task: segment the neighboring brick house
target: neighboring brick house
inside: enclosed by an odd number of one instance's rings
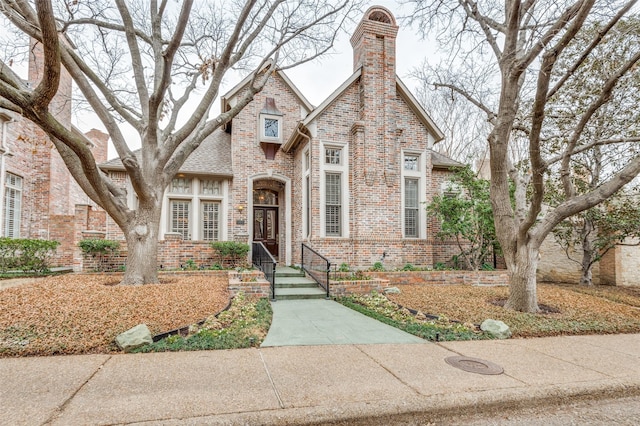
[[[160,231],[161,240],[159,262],[165,267],[174,267],[176,259],[169,259],[164,247],[167,240],[190,240],[192,245],[209,240],[262,241],[281,264],[299,264],[301,256],[301,244],[305,243],[338,264],[367,267],[380,260],[387,266],[426,265],[449,260],[453,249],[434,240],[434,221],[428,220],[424,206],[443,185],[449,167],[460,164],[431,150],[433,145],[443,138],[443,134],[396,74],[395,64],[397,24],[393,15],[386,8],[374,7],[367,11],[351,39],[354,52],[354,73],[317,108],[312,106],[283,72],[275,72],[265,87],[233,120],[226,128],[213,134],[190,156],[166,192]],[[247,87],[250,75],[222,98],[222,111],[230,109]],[[121,162],[117,158],[102,165],[103,169],[124,182],[126,176]],[[124,238],[112,221],[107,227],[107,238]]]
[[[95,205],[80,188],[68,171],[61,157],[46,134],[30,121],[11,111],[0,108],[0,197],[2,204],[0,211],[0,235],[4,237],[59,240],[61,244],[53,260],[55,265],[71,266],[78,255],[77,243],[82,231],[99,225],[89,223],[90,212],[97,212]],[[58,92],[50,104],[50,109],[60,122],[78,132],[71,124],[71,98],[72,84],[70,76],[63,71]],[[29,51],[29,61],[28,80],[24,81],[25,86],[35,86],[39,83],[42,58],[40,45],[34,44]],[[108,135],[95,129],[85,134],[97,161],[102,162],[106,160]],[[16,76],[17,81],[23,81]]]

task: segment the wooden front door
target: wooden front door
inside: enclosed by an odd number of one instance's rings
[[[258,242],[262,242],[277,261],[278,258],[278,239],[279,235],[278,228],[278,207],[254,207],[253,214],[253,241]]]

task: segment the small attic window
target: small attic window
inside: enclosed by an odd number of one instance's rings
[[[385,13],[381,11],[377,10],[371,13],[368,18],[369,20],[374,21],[390,24],[392,23],[391,18]]]

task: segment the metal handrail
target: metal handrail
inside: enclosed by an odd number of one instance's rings
[[[330,298],[330,291],[329,287],[330,279],[331,262],[325,257],[310,247],[303,243],[302,244],[302,257],[301,261],[302,269],[307,273],[323,287],[326,292],[326,297]]]
[[[271,292],[271,299],[275,301],[275,286],[276,260],[266,248],[262,242],[253,242],[252,247],[252,261],[253,265],[263,272],[266,279],[270,282]]]

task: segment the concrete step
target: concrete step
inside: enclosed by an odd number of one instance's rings
[[[313,299],[322,299],[326,297],[326,291],[321,288],[318,287],[314,288],[276,288],[275,295],[277,300],[290,300]]]
[[[305,277],[305,275],[304,271],[293,268],[287,267],[276,267],[276,277]]]
[[[275,276],[275,284],[276,288],[314,288],[319,285],[313,280],[305,277],[287,277]]]

